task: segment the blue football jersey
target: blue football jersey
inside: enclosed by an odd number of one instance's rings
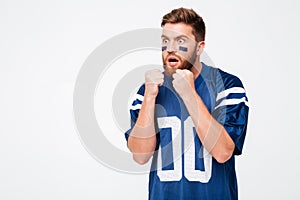
[[[174,199],[187,200],[198,199],[217,200],[238,199],[238,194],[235,167],[235,156],[232,156],[226,163],[218,163],[203,146],[197,135],[193,122],[182,100],[174,90],[170,77],[165,76],[164,83],[160,88],[156,99],[155,114],[155,124],[157,132],[156,136],[157,140],[156,150],[153,156],[150,175],[149,176],[149,199],[153,200],[168,199]],[[235,146],[234,155],[241,154],[246,133],[248,114],[248,100],[246,96],[245,90],[240,80],[236,77],[217,68],[210,67],[202,63],[202,71],[195,81],[195,89],[211,114],[217,121],[223,125],[234,142]],[[131,128],[124,134],[127,140],[136,121],[142,104],[145,87],[143,84],[138,91],[130,109],[131,121]]]

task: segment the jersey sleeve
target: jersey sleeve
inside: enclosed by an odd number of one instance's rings
[[[142,85],[139,89],[138,91],[133,98],[133,100],[129,110],[130,114],[130,128],[125,133],[125,138],[127,142],[131,132],[134,127],[138,117],[140,109],[141,109],[142,103],[144,99],[145,85]],[[161,133],[157,132],[156,137],[156,146],[155,150],[157,150],[159,148],[160,138],[160,134]],[[155,127],[157,131],[157,125],[155,121]]]
[[[248,106],[248,99],[246,95],[246,92],[240,79],[230,74],[224,72],[220,70],[220,72],[217,76],[217,89],[216,102],[215,107],[213,112],[213,116],[217,121],[223,125],[227,132],[235,143],[234,155],[240,155],[242,152],[244,142],[246,134],[248,118],[249,107]]]
[[[139,113],[139,112],[141,108],[144,97],[145,85],[142,85],[139,89],[138,91],[133,98],[133,100],[129,110],[130,114],[130,129],[125,132],[125,137],[128,142],[128,140],[129,136],[137,120]]]

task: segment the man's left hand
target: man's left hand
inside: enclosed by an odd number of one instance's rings
[[[195,90],[194,81],[194,76],[192,72],[190,70],[184,69],[183,70],[177,69],[175,73],[173,75],[173,79],[172,83],[175,90],[179,95],[182,99],[190,98],[193,94]]]

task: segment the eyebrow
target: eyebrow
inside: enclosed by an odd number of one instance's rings
[[[178,35],[180,36],[176,36],[175,39],[182,38],[188,39],[190,38],[185,35]],[[165,38],[169,39],[169,37],[163,34],[162,33],[161,38]]]

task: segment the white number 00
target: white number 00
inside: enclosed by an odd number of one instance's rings
[[[203,158],[205,170],[203,171],[194,169],[195,163],[195,151],[194,134],[193,129],[194,125],[192,120],[190,116],[184,121],[184,157],[184,176],[190,181],[198,181],[203,183],[207,183],[211,178],[212,164],[212,157],[204,147],[203,149]],[[182,151],[181,144],[182,140],[181,135],[181,123],[180,119],[175,116],[170,117],[166,117],[158,118],[158,128],[171,128],[172,136],[172,151],[174,161],[173,162],[174,166],[174,170],[162,170],[162,164],[161,157],[162,159],[161,150],[161,145],[158,153],[158,169],[157,174],[161,181],[180,181],[182,177],[182,157],[181,159]]]

